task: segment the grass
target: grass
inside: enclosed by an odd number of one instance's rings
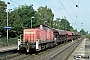
[[[33,59],[36,55],[37,54],[32,54]]]
[[[4,56],[6,57],[0,57],[2,59],[6,58],[4,59],[8,58],[11,58],[19,55],[19,53],[15,53],[15,54]]]

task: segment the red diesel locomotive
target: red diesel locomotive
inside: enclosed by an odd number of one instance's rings
[[[69,31],[67,31],[56,29],[49,28],[48,26],[42,25],[37,25],[39,26],[34,27],[36,28],[24,29],[23,34],[23,40],[19,39],[18,40],[18,50],[23,50],[27,52],[33,51],[33,50],[37,51],[42,50],[47,48],[52,47],[61,43],[67,42],[67,41],[75,39],[80,37],[80,34],[74,35],[73,37],[74,31],[73,33]]]

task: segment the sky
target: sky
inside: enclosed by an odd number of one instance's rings
[[[52,9],[52,11],[54,14],[54,19],[58,18],[62,18],[64,15],[66,18],[70,23],[70,25],[74,27],[75,30],[76,28],[79,32],[81,29],[85,29],[84,30],[89,32],[90,34],[90,25],[89,27],[90,23],[90,6],[89,8],[90,4],[90,0],[3,0],[1,0],[6,2],[4,3],[10,2],[10,5],[8,5],[8,8],[12,9],[10,8],[15,9],[13,8],[17,7],[21,5],[26,5],[24,4],[28,5],[33,4],[34,9],[37,10],[37,8],[39,8],[41,6],[45,7],[47,4],[47,7]],[[78,7],[75,6],[78,5]]]

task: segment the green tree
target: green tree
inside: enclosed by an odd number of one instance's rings
[[[80,32],[80,34],[85,35],[88,33],[83,30],[85,29],[81,29]]]
[[[52,24],[54,24],[54,28],[57,28],[58,29],[70,31],[72,29],[73,31],[73,27],[71,26],[70,25],[70,24],[66,18],[61,18],[63,19],[58,18],[57,17],[55,21],[54,19],[54,23]]]
[[[75,31],[71,25],[70,31],[73,32],[78,32],[75,28]]]
[[[69,26],[70,28],[70,22],[69,24],[68,20],[65,19],[67,18],[63,18],[61,21],[61,25],[63,28],[61,29],[70,31]]]
[[[54,14],[53,14],[51,9],[49,8],[46,7],[48,6],[42,7],[42,6],[37,9],[38,19],[38,24],[43,24],[53,27],[53,22]]]
[[[10,17],[9,22],[9,26],[12,26],[14,28],[9,32],[12,34],[9,34],[13,37],[15,37],[23,33],[23,31],[22,33],[23,29],[27,28],[31,28],[31,20],[32,18],[32,24],[34,26],[35,26],[37,22],[36,23],[37,19],[35,17],[36,15],[35,16],[36,12],[33,8],[33,5],[28,5],[30,6],[26,5],[23,5],[19,7],[14,9],[12,12],[8,12],[10,13],[9,17],[10,15],[9,19]],[[33,20],[32,17],[33,17],[35,18]]]
[[[4,31],[3,27],[6,26],[6,9],[7,5],[5,4],[6,3],[0,0],[0,35],[3,36],[5,35],[5,29]]]
[[[61,19],[59,18],[55,18],[57,19],[53,21],[53,27],[59,29],[61,29]]]

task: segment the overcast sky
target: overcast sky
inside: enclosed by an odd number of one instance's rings
[[[62,16],[65,16],[68,21],[70,22],[71,26],[73,26],[75,30],[76,28],[79,32],[83,27],[84,30],[90,32],[90,25],[89,27],[90,23],[90,0],[2,0],[6,2],[6,3],[9,2],[12,4],[8,5],[8,8],[12,8],[12,9],[21,5],[25,5],[24,4],[28,5],[33,4],[34,9],[37,10],[38,7],[42,6],[46,6],[47,4],[48,8],[51,8],[54,14],[54,19],[58,18],[62,18]],[[75,6],[78,5],[78,7]]]

